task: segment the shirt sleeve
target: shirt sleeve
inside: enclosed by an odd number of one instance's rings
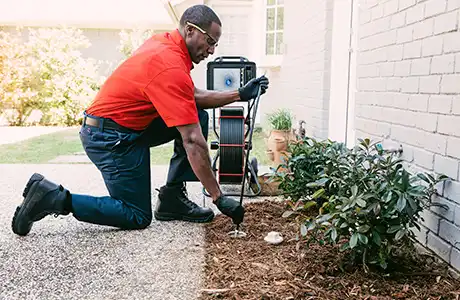
[[[144,92],[168,127],[171,127],[199,123],[198,113],[194,93],[194,85],[190,75],[180,68],[171,68],[159,74],[145,87]]]

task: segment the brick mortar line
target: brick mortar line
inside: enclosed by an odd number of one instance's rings
[[[361,89],[357,91],[371,92],[369,91],[383,92],[381,93],[388,92],[397,92],[405,94],[420,95],[445,95],[450,96],[448,95],[454,96],[460,94],[457,92],[442,92],[441,90],[442,84],[441,86],[442,80],[443,78],[447,76],[459,76],[460,78],[460,73],[448,73],[446,74],[439,74],[419,75],[415,75],[402,77],[402,79],[412,78],[413,79],[422,79],[430,77],[437,76],[441,77],[440,80],[439,85],[440,91],[435,93],[436,92],[428,92],[420,91],[420,86],[418,87],[418,91],[416,92],[407,92],[391,90],[386,90],[387,88],[385,83],[385,90],[373,90]],[[378,80],[386,81],[390,78],[399,78],[399,76],[397,77],[392,76],[394,77],[389,76],[391,77],[373,77],[357,78],[360,79]]]
[[[413,110],[409,108],[403,108],[390,106],[386,106],[378,104],[359,104],[362,106],[366,106],[382,108],[389,108],[397,110],[403,112],[408,112],[406,111],[417,113],[425,113],[434,115],[439,116],[449,116],[447,117],[454,116],[460,116],[460,115],[453,114],[451,110],[449,113],[434,112],[417,110]],[[440,94],[442,95],[436,94],[432,94],[436,96],[440,96],[447,95],[445,96],[450,96],[452,95]],[[428,95],[426,94],[404,94],[407,95]],[[429,131],[427,132],[434,133],[430,131]],[[381,92],[384,93],[386,92]]]
[[[405,13],[405,21],[407,17],[407,11],[413,8],[419,4],[421,2],[416,2],[416,3],[412,5],[401,10],[399,8],[399,2],[398,5],[398,10],[395,12],[391,14],[385,15],[385,14],[381,17],[380,17],[373,19],[371,15],[371,20],[368,21],[363,23],[359,22],[359,25],[364,25],[380,20],[384,18],[390,17],[403,12]],[[448,6],[446,1],[446,7],[444,11],[434,15],[427,18],[423,18],[421,21],[435,17],[458,10],[460,8],[454,8],[449,10]],[[364,11],[372,10],[372,8],[379,6],[384,6],[386,2],[384,3],[378,3],[372,7],[366,8],[363,7],[361,10]],[[425,4],[421,4],[424,6],[423,12],[424,17],[425,15],[426,11],[426,0]],[[414,23],[409,23],[412,24]]]
[[[430,38],[437,37],[444,35],[447,35],[452,33],[456,33],[460,32],[458,29],[454,31],[449,31],[442,33],[434,35],[432,35],[417,39],[401,43],[393,43],[378,47],[362,50],[359,49],[359,42],[361,42],[361,38],[358,42],[358,53],[362,54],[374,51],[383,49],[384,48],[388,48],[393,46],[397,46],[401,45],[404,46],[411,43],[416,42],[423,41]],[[455,54],[460,53],[460,51],[446,52],[444,50],[444,43],[441,55],[451,54]],[[431,57],[435,55],[431,55],[425,56],[421,55],[419,58]],[[398,61],[402,61],[407,60],[403,58],[402,60],[396,60]]]
[[[404,29],[411,26],[416,27],[413,25],[419,24],[424,21],[434,19],[445,14],[451,13],[455,11],[460,9],[457,8],[452,10],[443,12],[436,15],[421,19],[422,20],[415,21],[411,23],[405,23],[401,25],[392,28],[390,23],[390,28],[385,28],[384,30],[380,31],[380,30],[370,34],[365,34],[359,35],[359,40],[371,37],[375,35],[396,30]],[[369,22],[364,24],[361,24],[358,26],[369,25],[385,18],[388,17],[396,15],[397,13],[391,15],[377,19],[375,19]],[[440,33],[438,34],[433,34],[429,36],[434,36],[439,35],[444,33]],[[358,32],[360,32],[359,29],[358,27]],[[457,26],[458,28],[458,24],[457,22]],[[458,30],[453,30],[455,31],[459,30],[457,29]],[[391,24],[391,19],[390,22]]]
[[[433,33],[427,36],[419,38],[413,38],[409,41],[401,42],[400,43],[396,42],[386,45],[378,47],[368,49],[364,50],[359,50],[359,53],[364,53],[382,49],[383,48],[394,46],[402,45],[403,46],[414,42],[423,41],[430,38],[438,37],[460,32],[460,27],[457,23],[457,27],[455,30],[451,30],[439,33]],[[392,29],[388,30],[375,34],[370,35],[365,37],[358,37],[358,50],[359,48],[359,42],[361,42],[367,38],[375,36],[375,35],[390,32],[395,30],[407,28],[407,26],[405,27],[401,27],[397,29]],[[448,52],[444,52],[444,46],[442,54],[458,53],[460,51]],[[413,37],[413,33],[412,31],[412,35]],[[459,22],[458,19],[457,22]]]
[[[448,137],[460,138],[460,136],[452,135],[441,133],[437,131],[434,132],[425,130],[421,128],[414,126],[396,123],[393,123],[389,121],[385,120],[379,120],[373,119],[366,117],[358,116],[355,118],[371,121],[382,124],[399,126],[403,128],[407,128],[414,129],[421,131],[423,133],[438,135],[440,136],[450,138]],[[445,157],[456,159],[460,161],[460,158],[449,156],[447,153],[442,155]],[[436,154],[440,154],[441,153],[434,152],[427,150],[423,149],[426,151]],[[391,126],[390,128],[390,137],[391,135]],[[411,146],[412,144],[407,143]],[[371,134],[370,132],[367,133]],[[417,146],[419,145],[414,145]]]

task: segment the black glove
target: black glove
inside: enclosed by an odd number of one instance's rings
[[[259,85],[261,88],[261,95],[265,93],[268,88],[269,81],[267,77],[263,76],[256,78],[250,80],[247,84],[242,87],[238,88],[240,99],[243,101],[248,101],[248,100],[256,98],[258,93]]]
[[[232,219],[234,224],[240,224],[243,220],[245,212],[245,209],[241,206],[239,202],[227,196],[220,196],[214,203],[221,212]]]

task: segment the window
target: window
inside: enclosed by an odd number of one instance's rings
[[[266,1],[265,26],[265,55],[283,55],[283,40],[284,18],[284,0],[263,0]]]

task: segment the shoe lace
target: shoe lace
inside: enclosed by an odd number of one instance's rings
[[[193,207],[198,207],[198,205],[194,202],[189,199],[188,194],[185,183],[181,189],[180,199],[186,204],[188,204],[192,206]]]

